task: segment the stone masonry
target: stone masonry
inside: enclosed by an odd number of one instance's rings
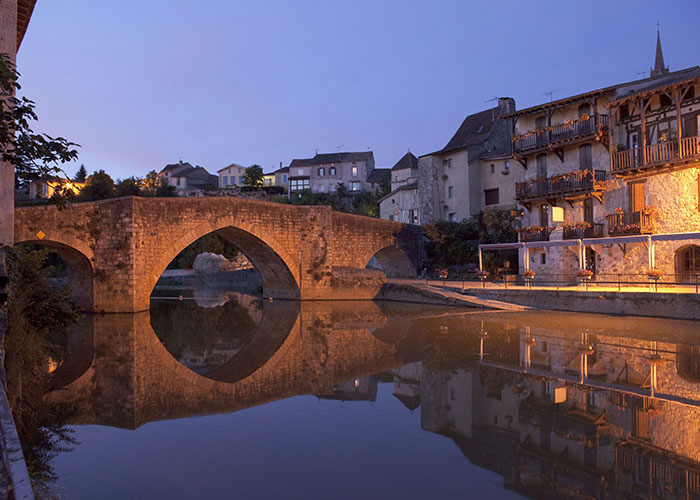
[[[369,261],[376,254],[383,267],[398,276],[413,276],[422,264],[421,227],[334,212],[328,207],[295,206],[232,198],[208,198],[200,199],[125,197],[101,201],[75,204],[62,212],[51,206],[19,208],[15,220],[15,242],[33,242],[55,249],[69,267],[79,303],[84,309],[96,312],[134,312],[148,310],[150,293],[161,274],[177,254],[202,236],[214,232],[229,240],[245,254],[262,276],[265,296],[273,298],[312,300],[338,298],[372,298],[384,280],[376,278],[373,286],[355,287],[349,292],[336,284],[344,282],[334,279],[334,268],[355,269],[361,274]]]

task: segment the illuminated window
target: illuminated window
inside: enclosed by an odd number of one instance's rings
[[[333,166],[332,165],[329,169],[329,175],[333,176],[336,175],[336,168]]]
[[[350,183],[350,190],[355,192],[360,190],[360,183],[355,181],[354,181]]]
[[[358,170],[357,166],[352,166],[351,173],[352,176],[355,177],[358,175]]]
[[[325,169],[326,168],[322,167],[320,169],[319,167],[318,174],[320,176],[325,176]]]

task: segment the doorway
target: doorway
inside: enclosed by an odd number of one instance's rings
[[[677,280],[681,282],[690,283],[695,283],[696,276],[700,274],[700,246],[694,245],[690,245],[677,250],[675,256],[675,271]]]

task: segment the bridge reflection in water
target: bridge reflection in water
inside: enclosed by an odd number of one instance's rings
[[[393,383],[393,394],[406,408],[420,412],[422,428],[451,438],[472,464],[501,474],[505,487],[535,498],[700,498],[700,325],[688,322],[557,313],[457,313],[453,310],[373,302],[266,303],[247,308],[246,328],[224,341],[193,345],[202,328],[220,328],[223,338],[231,327],[226,321],[207,321],[183,306],[183,317],[191,316],[191,335],[174,334],[155,306],[151,313],[91,317],[93,327],[73,336],[65,362],[53,373],[56,390],[48,397],[57,402],[73,401],[81,408],[75,424],[94,423],[132,429],[153,421],[235,411],[304,393],[347,401],[376,399],[377,384]],[[217,367],[206,362],[218,359]]]

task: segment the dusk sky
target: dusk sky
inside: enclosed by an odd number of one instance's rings
[[[700,64],[700,1],[489,1],[289,1],[149,1],[39,0],[17,58],[24,94],[36,101],[40,121],[35,130],[63,136],[82,145],[78,164],[65,169],[72,174],[82,162],[89,172],[103,168],[114,177],[142,176],[180,159],[206,168],[212,173],[232,162],[247,166],[258,162],[267,172],[318,152],[374,150],[377,167],[390,168],[408,149],[418,155],[444,147],[466,115],[492,106],[487,100],[499,96],[513,96],[519,109],[550,100],[545,93],[553,90],[555,99],[647,76],[654,57],[658,19],[666,63],[672,71]]]

